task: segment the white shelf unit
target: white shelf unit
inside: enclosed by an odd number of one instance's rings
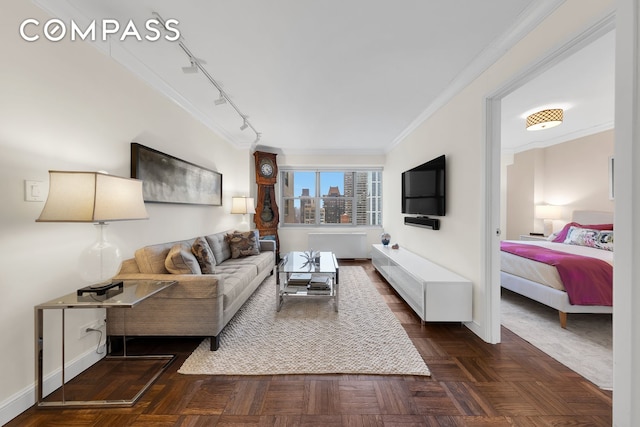
[[[424,322],[431,321],[454,321],[465,322],[472,321],[472,282],[414,253],[402,248],[395,249],[374,243],[372,253],[372,262],[374,266]]]

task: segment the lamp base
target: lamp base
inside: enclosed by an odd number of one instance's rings
[[[104,282],[112,277],[118,272],[122,259],[119,248],[107,240],[107,228],[108,224],[104,223],[95,224],[97,231],[97,239],[91,246],[84,250],[80,257],[80,269],[82,278],[90,283]]]
[[[90,285],[77,290],[77,295],[81,296],[85,293],[94,293],[99,296],[105,294],[113,288],[118,287],[117,293],[122,292],[123,288],[123,281],[119,280],[121,281],[116,281],[104,283],[94,284],[96,285]]]

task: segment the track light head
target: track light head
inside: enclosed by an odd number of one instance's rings
[[[188,66],[182,67],[182,71],[187,74],[191,74],[199,72],[198,71],[198,64],[195,58],[190,58],[190,66]]]
[[[240,128],[240,130],[245,130],[248,126],[247,117],[243,117],[243,123]]]
[[[220,92],[220,94],[219,98],[214,101],[214,104],[217,105],[222,105],[226,103],[227,101],[222,92]]]

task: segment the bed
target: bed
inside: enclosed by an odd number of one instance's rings
[[[555,241],[501,241],[501,286],[504,288],[558,310],[561,328],[566,328],[568,313],[612,313],[613,227],[613,214],[609,212],[583,211],[574,211],[571,223],[564,227]],[[591,242],[578,239],[589,233],[583,229],[599,230],[590,234],[610,240],[609,244],[590,246]],[[561,266],[559,261],[546,262],[556,256],[572,260]],[[563,243],[569,233],[573,244]],[[576,289],[582,292],[586,295],[576,295]],[[592,273],[586,270],[600,268]],[[567,283],[563,283],[563,277]]]

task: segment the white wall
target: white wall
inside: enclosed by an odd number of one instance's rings
[[[640,249],[640,229],[637,225],[640,215],[640,151],[639,147],[640,123],[640,0],[618,0],[616,38],[616,128],[615,151],[616,165],[615,196],[615,226],[627,231],[617,235],[615,256],[613,333],[614,351],[614,381],[613,426],[636,426],[640,424],[640,331],[640,266],[638,262]]]
[[[392,198],[384,198],[384,228],[403,246],[469,279],[474,283],[473,322],[469,326],[485,339],[491,341],[486,293],[493,284],[485,283],[484,256],[486,249],[484,224],[485,196],[485,136],[485,104],[486,98],[551,51],[567,42],[612,10],[613,1],[569,1],[564,3],[534,30],[492,66],[418,127],[389,153],[385,166],[384,195],[400,189],[400,175],[402,171],[442,154],[447,155],[447,215],[441,218],[441,229],[437,231],[405,226],[399,208]]]
[[[81,251],[95,240],[95,230],[91,224],[35,223],[44,203],[24,201],[24,180],[41,180],[48,189],[48,170],[105,170],[115,175],[130,176],[130,142],[135,141],[223,174],[223,206],[219,207],[147,203],[150,220],[115,223],[110,225],[110,235],[120,242],[125,258],[132,256],[134,250],[144,244],[174,240],[233,228],[241,219],[229,213],[231,195],[247,195],[252,187],[249,181],[252,158],[247,150],[237,150],[170,101],[158,94],[108,57],[83,42],[26,42],[19,38],[18,25],[26,16],[46,20],[46,16],[29,2],[14,0],[3,3],[0,17],[0,36],[3,58],[0,70],[0,199],[4,201],[0,213],[0,287],[4,303],[0,312],[0,333],[3,341],[0,362],[0,425],[7,421],[7,414],[14,416],[33,403],[34,361],[33,306],[84,286],[77,264]],[[69,327],[67,361],[95,349],[96,337],[78,338],[78,327],[101,315],[91,310],[80,315],[73,313]],[[54,320],[48,320],[45,331],[57,348],[60,335]],[[48,373],[56,368],[54,359],[48,359],[45,368]]]
[[[608,159],[613,155],[614,145],[614,131],[610,130],[548,147],[529,150],[515,154],[513,161],[507,168],[506,182],[507,188],[506,198],[507,212],[507,239],[518,239],[518,235],[544,231],[544,220],[534,218],[534,205],[545,203],[562,206],[562,220],[552,221],[556,232],[570,220],[574,210],[592,210],[613,212],[614,202],[609,198]]]

